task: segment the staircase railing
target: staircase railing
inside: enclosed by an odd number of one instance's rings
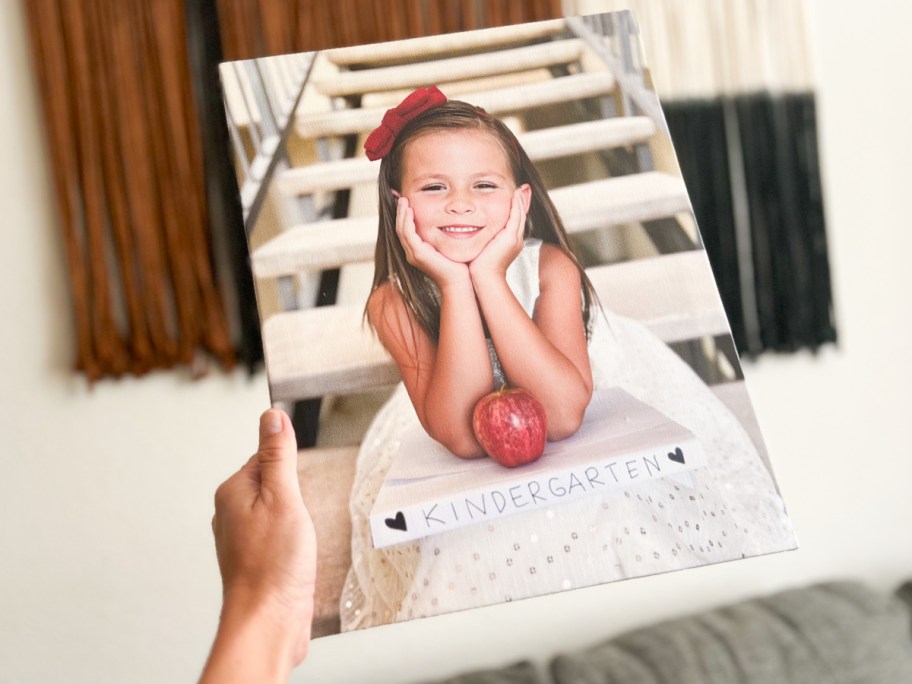
[[[642,114],[650,117],[667,136],[668,130],[660,106],[654,94],[647,87],[643,78],[643,60],[635,20],[630,12],[614,12],[609,14],[569,17],[564,20],[572,33],[586,42],[596,55],[600,57],[617,79],[621,91],[625,115]],[[610,42],[603,39],[610,38]]]
[[[248,236],[255,224],[280,160],[287,158],[287,139],[295,119],[295,114],[314,64],[314,53],[302,53],[281,59],[263,58],[223,64],[220,70],[225,95],[226,115],[232,147],[236,157],[245,228]]]

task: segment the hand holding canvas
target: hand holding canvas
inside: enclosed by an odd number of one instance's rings
[[[258,451],[241,469],[219,487],[215,497],[216,512],[212,522],[223,585],[223,607],[217,636],[200,682],[284,682],[293,667],[305,658],[310,637],[316,564],[316,543],[313,523],[302,501],[297,476],[297,450],[293,429],[287,416],[281,411],[269,410],[261,416]]]

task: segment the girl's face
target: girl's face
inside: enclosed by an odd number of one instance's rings
[[[418,236],[452,261],[468,263],[475,259],[497,232],[504,228],[510,213],[512,197],[516,187],[506,154],[495,138],[487,132],[469,129],[459,129],[450,131],[437,131],[424,134],[407,143],[403,159],[402,195],[407,198],[414,213],[414,220]],[[526,183],[522,188],[521,197],[528,212],[532,189]]]

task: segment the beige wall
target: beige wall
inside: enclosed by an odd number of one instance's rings
[[[55,228],[20,3],[0,1],[0,182],[5,243],[0,253],[2,400],[0,431],[4,438],[0,476],[0,680],[26,684],[52,682],[156,682],[192,680],[204,660],[218,611],[218,577],[208,528],[214,487],[254,449],[256,419],[267,400],[264,378],[215,375],[195,384],[176,374],[160,374],[141,380],[99,384],[91,391],[67,372],[71,334],[60,247]],[[863,17],[849,0],[813,0],[810,20],[818,78],[823,161],[841,346],[819,354],[769,358],[745,368],[776,469],[802,543],[801,551],[590,589],[319,641],[294,681],[326,683],[422,681],[471,666],[499,663],[528,656],[539,659],[649,621],[780,588],[832,577],[859,578],[885,590],[912,574],[912,547],[905,539],[912,516],[907,405],[912,379],[909,313],[911,236],[908,207],[910,172],[896,151],[912,149],[912,92],[902,86],[912,54],[907,27],[912,26],[912,6],[890,0],[871,0]]]

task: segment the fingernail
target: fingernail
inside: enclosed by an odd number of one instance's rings
[[[280,412],[271,408],[261,416],[260,427],[262,433],[268,435],[281,433],[282,429],[282,420]]]

